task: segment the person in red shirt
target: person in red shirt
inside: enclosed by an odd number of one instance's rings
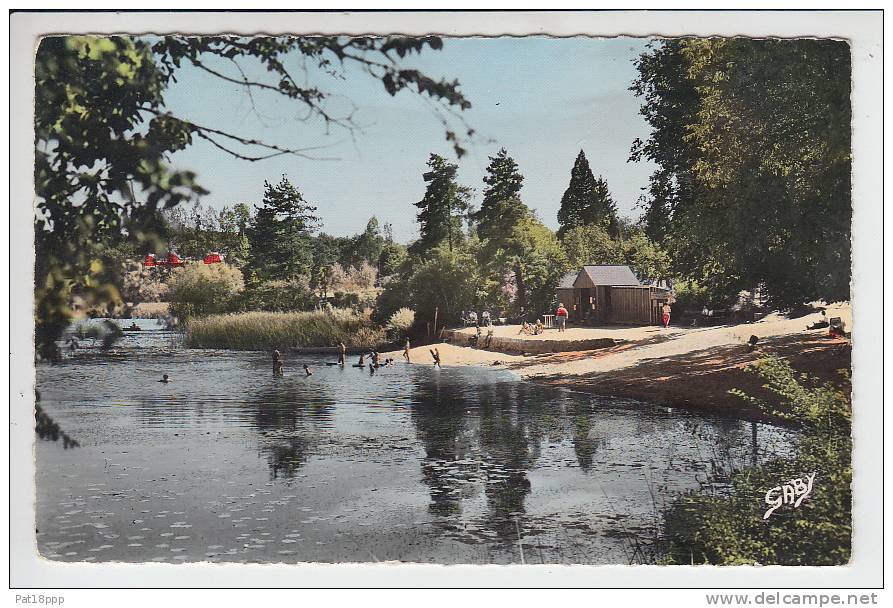
[[[563,303],[560,303],[556,312],[556,317],[558,324],[558,329],[560,333],[566,331],[566,323],[568,316],[568,312]]]

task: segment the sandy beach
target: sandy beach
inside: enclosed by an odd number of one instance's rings
[[[827,381],[846,382],[836,370],[850,369],[850,340],[843,338],[829,338],[827,329],[807,330],[807,326],[823,318],[818,313],[790,319],[776,313],[754,323],[705,327],[661,329],[657,327],[611,328],[571,328],[560,335],[555,329],[529,339],[585,339],[609,337],[624,341],[613,347],[594,350],[532,355],[496,352],[444,343],[413,348],[410,353],[412,363],[431,365],[430,349],[438,348],[443,366],[460,365],[489,366],[508,369],[522,378],[600,395],[625,397],[664,405],[725,412],[748,418],[764,418],[762,413],[727,392],[732,388],[740,388],[752,394],[764,394],[760,380],[743,370],[748,364],[770,355],[784,357],[796,369]],[[828,318],[841,317],[848,332],[853,328],[850,304],[833,304],[826,308]],[[494,327],[494,335],[518,337],[518,326]],[[751,351],[747,343],[751,336],[758,336],[757,346]],[[402,352],[396,351],[386,355],[402,361]]]

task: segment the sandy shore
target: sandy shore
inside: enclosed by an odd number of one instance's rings
[[[827,329],[806,330],[806,326],[820,319],[821,315],[817,313],[793,319],[773,314],[756,323],[702,328],[618,328],[598,329],[574,328],[560,335],[561,339],[584,339],[609,335],[629,341],[608,349],[524,356],[445,344],[411,348],[411,363],[432,364],[429,349],[437,347],[443,365],[494,366],[510,370],[524,378],[607,396],[617,396],[687,408],[725,412],[748,418],[763,418],[762,414],[727,392],[732,388],[740,388],[752,394],[764,394],[759,379],[743,370],[747,364],[769,355],[784,357],[796,369],[829,381],[844,382],[836,370],[850,368],[850,340],[829,338]],[[827,306],[827,317],[841,317],[848,332],[853,327],[849,304]],[[496,327],[497,335],[517,335],[517,327]],[[760,340],[752,353],[746,344],[752,335]],[[559,337],[558,332],[548,331],[538,339]],[[402,361],[401,351],[386,355]]]

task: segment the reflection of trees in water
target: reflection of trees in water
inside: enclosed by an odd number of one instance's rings
[[[420,380],[413,388],[413,403],[412,419],[427,453],[422,462],[422,476],[431,493],[430,513],[445,516],[459,514],[462,468],[446,464],[465,458],[470,453],[477,452],[488,509],[485,525],[506,540],[515,538],[515,519],[524,514],[524,500],[532,489],[526,473],[539,456],[541,443],[547,431],[551,431],[548,421],[562,415],[558,411],[552,412],[552,417],[544,415],[547,408],[555,407],[538,388],[524,383],[507,382],[473,383],[469,386],[448,384],[440,378]]]
[[[299,391],[295,386],[283,383],[276,385],[254,395],[251,402],[245,405],[253,409],[252,423],[260,435],[259,450],[266,455],[272,478],[292,478],[311,454],[321,430],[331,425],[334,409],[333,401],[324,386],[302,387]]]
[[[462,395],[448,388],[442,392],[439,381],[434,380],[421,383],[413,387],[413,407],[411,417],[417,429],[417,435],[425,445],[426,455],[421,464],[421,470],[424,483],[428,486],[431,498],[429,510],[432,514],[447,516],[459,512],[459,482],[455,477],[456,468],[444,466],[444,463],[454,462],[464,457],[467,452],[460,453],[459,437],[465,422],[464,410],[472,404],[465,401]]]

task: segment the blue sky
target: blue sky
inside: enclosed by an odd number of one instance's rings
[[[637,73],[632,61],[645,49],[647,39],[529,38],[445,38],[442,51],[427,51],[403,62],[432,76],[458,80],[472,107],[462,115],[479,136],[459,162],[459,181],[476,189],[475,204],[479,207],[488,158],[504,145],[525,177],[522,199],[552,228],[557,228],[556,214],[577,153],[583,148],[595,175],[604,175],[622,215],[637,216],[636,202],[654,167],[646,162],[627,163],[632,140],[647,137],[650,129],[638,112],[640,101],[627,89]],[[238,202],[261,203],[264,180],[277,181],[284,173],[318,209],[325,232],[339,236],[360,232],[372,214],[393,225],[395,239],[405,242],[417,237],[414,203],[422,198],[425,186],[422,176],[429,153],[438,153],[456,161],[441,124],[428,103],[407,91],[390,98],[379,82],[355,69],[348,72],[346,81],[335,81],[326,77],[316,82],[337,94],[330,102],[332,111],[348,111],[348,98],[356,108],[354,119],[362,127],[353,134],[333,126],[328,133],[318,121],[304,121],[299,106],[275,94],[255,90],[252,100],[243,88],[219,80],[193,67],[183,69],[165,97],[173,114],[207,125],[289,147],[323,147],[312,154],[336,160],[316,160],[284,156],[253,163],[232,158],[200,139],[171,159],[174,167],[194,169],[209,193],[202,202],[217,207]],[[242,64],[248,78],[268,76],[265,70]],[[214,65],[232,74],[232,66]]]

